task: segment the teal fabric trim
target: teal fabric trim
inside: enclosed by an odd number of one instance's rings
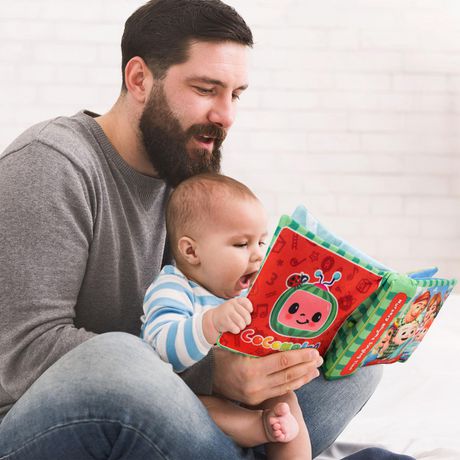
[[[303,205],[299,205],[292,214],[291,218],[312,233],[320,237],[326,242],[335,246],[345,253],[349,254],[358,261],[374,267],[374,269],[380,270],[385,272],[393,270],[377,261],[363,252],[357,249],[344,240],[335,235],[324,227]],[[342,255],[344,253],[338,252]]]

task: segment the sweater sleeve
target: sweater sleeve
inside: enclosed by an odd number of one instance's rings
[[[180,374],[180,376],[196,395],[209,395],[213,394],[214,357],[214,348],[212,348],[208,354],[200,361]]]
[[[194,295],[186,279],[173,273],[163,272],[149,288],[146,293],[144,301],[144,312],[142,334],[145,341],[151,345],[165,362],[171,363],[175,372],[182,372],[204,358],[212,347],[205,339],[202,328],[203,310],[195,311],[193,301]],[[169,267],[165,267],[167,272]]]
[[[0,168],[0,307],[2,314],[0,325],[0,391],[14,402],[46,369],[67,352],[95,334],[74,326],[75,308],[88,257],[88,250],[92,235],[92,214],[87,191],[77,169],[64,157],[43,144],[33,142],[3,157]]]

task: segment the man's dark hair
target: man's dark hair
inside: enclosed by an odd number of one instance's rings
[[[126,90],[124,71],[129,60],[135,56],[141,57],[146,63],[156,78],[163,78],[170,66],[185,62],[188,58],[188,49],[191,40],[214,42],[230,41],[251,47],[254,43],[251,31],[240,15],[231,7],[218,0],[151,0],[133,13],[126,22],[121,44],[122,54],[122,68],[123,80],[122,91]]]

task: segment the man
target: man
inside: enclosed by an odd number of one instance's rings
[[[220,146],[234,120],[237,100],[247,87],[247,53],[252,44],[252,34],[242,18],[231,8],[217,0],[154,0],[141,7],[127,20],[122,41],[123,88],[112,110],[101,116],[86,111],[71,117],[61,117],[32,127],[13,142],[0,158],[0,304],[2,315],[0,335],[0,457],[11,459],[57,459],[76,460],[108,458],[136,459],[145,458],[253,458],[257,453],[239,448],[214,425],[194,393],[207,394],[213,392],[251,405],[295,389],[310,431],[315,455],[328,447],[373,392],[380,375],[376,368],[363,370],[346,380],[326,383],[317,371],[322,359],[312,350],[296,350],[253,360],[218,349],[179,378],[138,338],[144,291],[169,257],[165,244],[164,206],[170,189],[188,176],[204,171],[220,170]]]

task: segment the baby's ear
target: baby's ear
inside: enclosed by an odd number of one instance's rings
[[[197,244],[192,238],[185,236],[179,239],[178,244],[178,249],[181,256],[185,261],[192,265],[198,265],[200,262],[199,258],[196,252],[196,248]]]

